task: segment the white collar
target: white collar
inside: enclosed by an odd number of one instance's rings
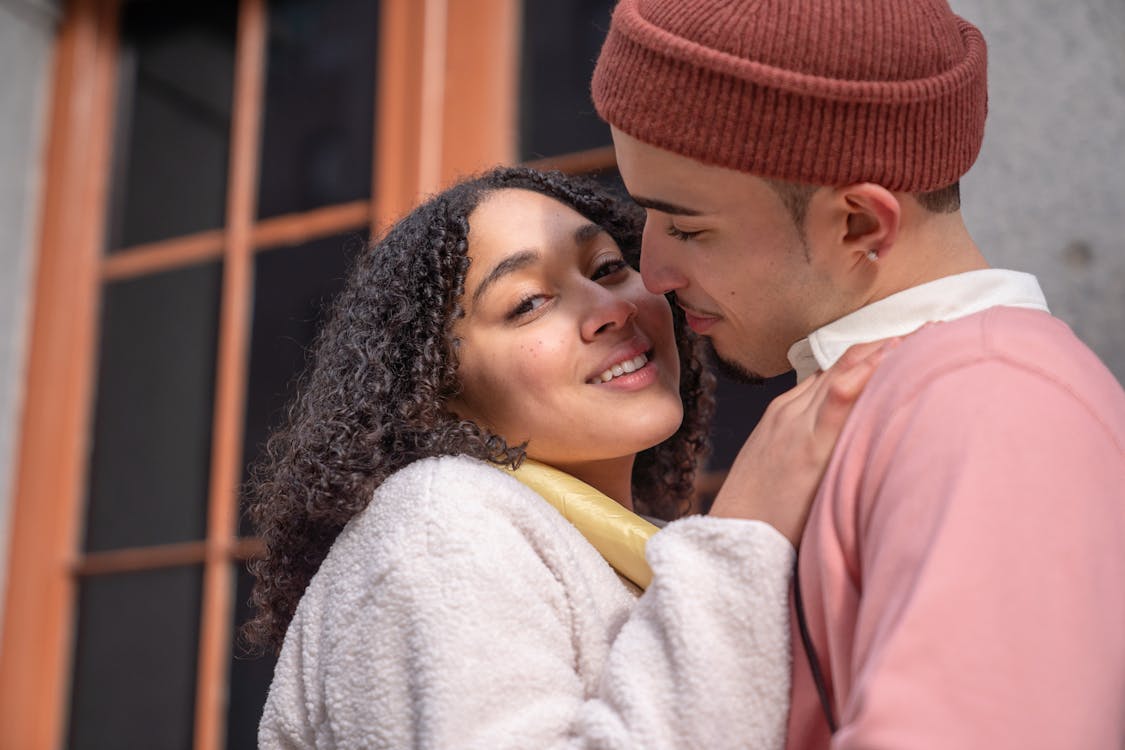
[[[789,348],[788,357],[800,381],[818,369],[825,370],[832,366],[851,345],[910,333],[929,321],[948,321],[967,316],[995,306],[1023,307],[1049,312],[1044,295],[1036,278],[1032,274],[998,269],[987,269],[956,274],[901,291],[859,309],[815,331]]]

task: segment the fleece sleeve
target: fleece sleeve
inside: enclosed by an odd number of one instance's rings
[[[849,676],[851,688],[832,747],[837,750],[878,749],[1120,747],[1125,728],[1125,458],[1112,432],[1101,422],[1096,405],[1085,403],[1049,378],[1023,367],[993,361],[946,374],[894,415],[873,453],[858,514],[862,589],[850,662],[832,668]]]
[[[654,574],[653,584],[635,607],[625,604],[601,620],[594,610],[608,601],[584,586],[581,564],[569,559],[566,545],[528,530],[541,524],[536,514],[555,511],[507,476],[503,486],[476,486],[472,480],[423,487],[414,502],[431,510],[413,515],[400,531],[371,548],[359,545],[340,568],[347,584],[307,593],[282,655],[260,732],[262,747],[412,748],[502,750],[506,748],[678,748],[779,748],[784,740],[789,663],[787,594],[793,550],[783,536],[761,523],[702,518],[673,522],[651,540],[648,551]],[[494,502],[479,502],[485,490]]]
[[[575,747],[638,748],[781,748],[784,744],[789,702],[790,670],[788,595],[794,552],[788,541],[772,527],[758,522],[696,517],[675,522],[650,540],[647,556],[655,573],[651,584],[614,642],[598,697],[581,705],[579,726],[589,739],[575,743]],[[604,734],[605,742],[592,741]]]

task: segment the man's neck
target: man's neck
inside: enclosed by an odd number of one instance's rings
[[[877,261],[880,265],[878,276],[859,307],[865,306],[899,292],[942,278],[970,271],[988,269],[989,265],[970,236],[959,212],[940,214],[926,212],[918,206],[910,215],[910,221],[905,222],[891,251]]]

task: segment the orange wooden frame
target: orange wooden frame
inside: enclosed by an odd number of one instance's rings
[[[241,0],[238,17],[225,250],[212,440],[212,456],[197,679],[195,730],[195,748],[222,748],[226,713],[225,678],[230,650],[234,576],[227,548],[237,535],[238,484],[241,474],[242,431],[253,292],[251,233],[255,217],[258,174],[258,143],[262,113],[267,23],[265,0]]]
[[[46,174],[20,453],[16,473],[3,639],[0,643],[0,746],[15,748],[56,748],[62,745],[74,602],[73,557],[80,524],[92,397],[92,382],[99,287],[97,280],[105,213],[112,93],[115,68],[117,2],[113,1],[72,0],[67,7],[53,63],[51,113],[46,156]]]
[[[0,748],[59,748],[65,743],[77,577],[192,564],[204,565],[194,744],[197,749],[216,750],[225,744],[226,676],[232,632],[233,563],[261,553],[258,540],[237,538],[237,502],[253,278],[253,253],[368,226],[375,233],[425,195],[463,174],[515,160],[520,0],[382,0],[372,199],[255,221],[257,165],[264,78],[267,0],[240,0],[226,227],[103,254],[114,113],[119,0],[68,0],[53,60],[52,94],[24,412],[14,486],[4,627],[0,644]],[[96,363],[98,309],[103,284],[222,258],[224,263],[206,538],[195,542],[83,555],[80,546]],[[613,165],[604,152],[558,158],[551,164],[574,172]]]

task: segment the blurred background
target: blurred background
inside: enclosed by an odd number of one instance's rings
[[[587,86],[613,3],[608,0],[0,0],[0,504],[0,748],[252,748],[273,662],[247,654],[235,638],[251,585],[244,564],[260,550],[241,514],[240,487],[270,427],[277,424],[323,310],[356,250],[417,200],[459,176],[496,163],[526,163],[589,175],[618,186],[608,131],[593,113]],[[982,156],[962,184],[966,221],[991,263],[1037,273],[1053,309],[1124,379],[1125,367],[1125,4],[1120,0],[952,0],[953,8],[982,27],[990,46],[990,114]],[[714,454],[702,491],[714,485],[771,397],[793,382],[784,376],[757,390],[721,384]]]

